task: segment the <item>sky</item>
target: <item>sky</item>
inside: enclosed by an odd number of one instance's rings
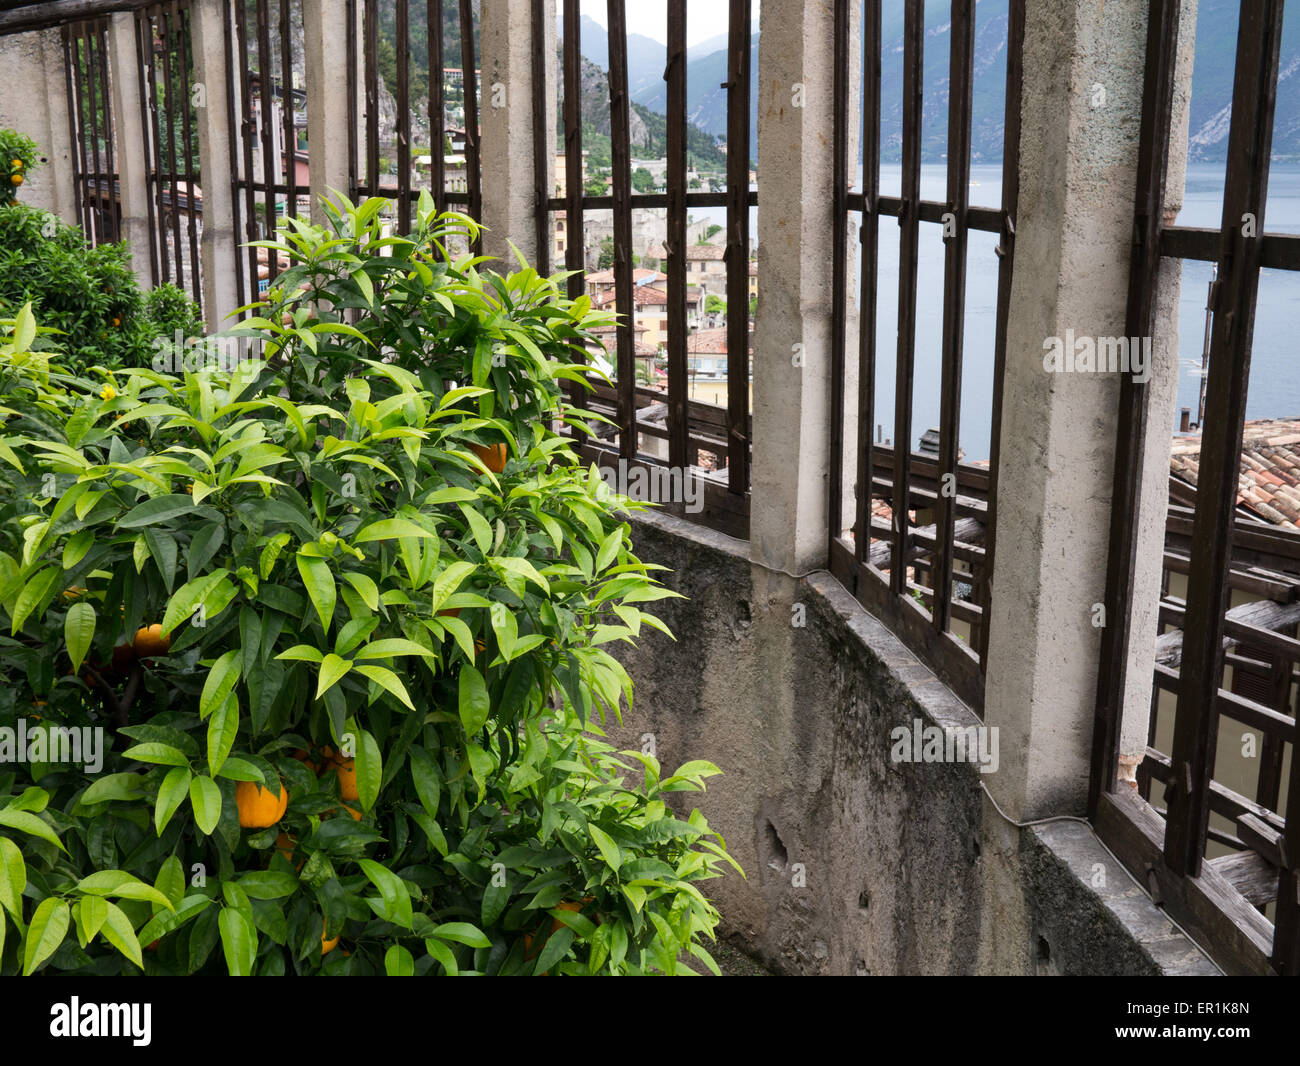
[[[687,3],[687,46],[692,46],[700,42],[726,33],[728,29],[728,4],[723,0],[695,0]],[[639,34],[662,43],[666,40],[667,12],[667,0],[633,0],[626,5],[626,17],[629,33]],[[607,5],[605,0],[581,0],[580,11],[607,29]],[[752,18],[756,22],[759,15],[759,0],[752,0]]]

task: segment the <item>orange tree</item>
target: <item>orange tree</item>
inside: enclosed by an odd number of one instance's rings
[[[413,237],[380,239],[377,202],[337,201],[324,228],[292,222],[281,236],[294,264],[238,331],[260,349],[238,367],[172,375],[145,368],[77,377],[60,371],[26,308],[0,334],[0,910],[0,973],[677,973],[712,933],[719,916],[697,885],[732,860],[699,811],[677,818],[664,794],[699,789],[716,768],[699,761],[663,778],[655,759],[606,746],[596,722],[632,696],[628,676],[603,646],[663,625],[639,605],[670,595],[632,551],[621,508],[594,469],[583,470],[548,420],[582,421],[561,397],[561,380],[586,381],[573,359],[596,315],[527,267],[503,277],[447,251],[447,238],[474,225],[421,204]],[[505,444],[510,461],[495,474],[472,447],[490,440]],[[81,736],[84,750],[54,750],[57,737]],[[104,736],[102,766],[89,755]]]

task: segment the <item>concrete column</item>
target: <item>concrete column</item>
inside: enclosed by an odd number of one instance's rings
[[[311,218],[314,223],[323,225],[325,218],[319,201],[332,190],[350,196],[348,77],[347,72],[347,0],[317,0],[302,6],[304,39],[309,151],[309,174],[311,186]],[[358,145],[363,143],[364,95],[357,103]],[[362,39],[358,25],[351,28],[359,50]],[[358,87],[364,84],[358,76]],[[357,4],[359,14],[363,5]]]
[[[767,566],[798,573],[826,565],[828,540],[827,465],[830,434],[830,380],[832,263],[828,250],[834,220],[832,206],[833,47],[833,20],[831,4],[796,0],[762,5],[758,82],[758,127],[759,195],[764,207],[758,214],[759,299],[754,362],[752,495],[750,529],[752,558]]]
[[[533,53],[539,47],[547,57],[555,55],[555,0],[544,3],[543,41],[533,41],[531,0],[501,0],[483,6],[480,26],[482,89],[480,102],[482,192],[485,253],[504,260],[502,270],[518,266],[509,245],[513,244],[530,264],[538,262],[535,216],[533,153],[534,138],[533,103],[536,93],[552,102],[551,84],[533,86]],[[555,153],[555,108],[543,107],[546,126],[547,189],[552,188]]]
[[[1015,266],[1010,305],[1001,446],[1000,492],[986,696],[986,722],[1000,730],[1001,769],[987,782],[1003,808],[1016,819],[1085,811],[1102,630],[1093,626],[1093,605],[1104,601],[1119,385],[1116,373],[1048,373],[1043,362],[1049,339],[1124,337],[1145,48],[1146,6],[1064,0],[1055,4],[1027,4],[1022,102],[1021,175]],[[1153,411],[1153,426],[1164,426],[1160,411]]]
[[[71,224],[80,224],[76,209],[72,139],[68,116],[68,94],[61,34],[58,29],[0,37],[0,69],[4,70],[8,89],[0,95],[0,128],[14,129],[32,138],[37,143],[39,165],[28,174],[19,195],[21,202],[53,213]]]
[[[112,14],[108,34],[108,55],[115,144],[115,159],[118,170],[121,219],[121,236],[131,252],[133,270],[141,285],[151,288],[154,283],[150,246],[148,167],[152,134],[144,125],[141,108],[140,69],[134,14],[130,11]]]
[[[224,40],[226,5],[223,0],[195,0],[191,7],[195,86],[202,86],[202,105],[196,108],[203,193],[203,229],[200,246],[205,319],[209,330],[216,331],[232,325],[225,317],[241,304],[236,284],[236,262],[239,252],[235,228],[232,189],[228,178],[235,171],[238,142],[230,128],[228,110],[225,104],[228,73]]]
[[[1178,318],[1182,268],[1181,260],[1170,258],[1161,262],[1156,303],[1156,330],[1153,373],[1149,386],[1149,417],[1139,502],[1138,539],[1132,633],[1120,735],[1120,778],[1136,787],[1135,771],[1145,754],[1151,710],[1151,699],[1167,511],[1172,431],[1170,420],[1176,398],[1180,368],[1178,352],[1179,328]],[[1185,184],[1191,86],[1198,0],[1184,0],[1180,7],[1179,37],[1164,208],[1164,223],[1172,225],[1182,207]]]

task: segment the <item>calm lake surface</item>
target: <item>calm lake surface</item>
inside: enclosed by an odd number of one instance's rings
[[[1300,272],[1262,270],[1255,326],[1247,418],[1300,417],[1300,357],[1295,344],[1300,332]],[[971,231],[967,273],[960,444],[969,460],[985,459],[989,455],[997,278],[996,235]],[[919,259],[913,415],[914,439],[939,424],[944,261],[940,226],[922,223]],[[899,243],[899,228],[891,218],[880,224],[877,349],[876,418],[885,439],[893,437]],[[1184,263],[1179,320],[1180,377],[1176,404],[1167,414],[1171,433],[1177,430],[1179,408],[1190,407],[1195,421],[1198,399],[1207,289],[1212,271],[1211,263]],[[1179,225],[1219,227],[1222,204],[1224,166],[1195,164],[1188,170],[1184,206],[1177,220]],[[1269,232],[1300,233],[1300,166],[1271,166],[1265,228]],[[970,197],[972,206],[997,207],[1001,200],[1001,166],[972,166]],[[946,171],[943,165],[922,166],[921,198],[942,201],[946,196]],[[901,193],[901,166],[881,167],[881,193],[896,196]],[[725,210],[707,210],[699,213],[725,223]],[[757,237],[756,209],[751,210],[751,233]]]

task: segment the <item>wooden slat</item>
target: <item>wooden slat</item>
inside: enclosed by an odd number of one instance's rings
[[[154,147],[160,142],[155,99],[156,77],[150,23],[147,13],[141,13],[135,23],[142,130],[146,142],[138,147],[146,163],[146,180],[152,183],[151,195],[147,198],[150,241],[151,278],[154,285],[169,280],[165,259],[161,254],[158,237],[162,224],[161,188],[150,173],[155,155]]]
[[[579,0],[564,0],[563,41],[564,91],[563,110],[565,138],[566,196],[564,206],[566,221],[566,269],[571,272],[567,281],[568,297],[577,299],[585,290],[582,154],[580,11]],[[576,403],[576,388],[570,395]]]
[[[1222,641],[1225,648],[1245,640],[1270,644],[1294,656],[1294,661],[1300,662],[1300,642],[1283,636],[1277,644],[1271,643],[1279,631],[1300,621],[1300,603],[1284,605],[1267,600],[1261,600],[1240,605],[1228,611]],[[1181,628],[1159,636],[1156,641],[1156,663],[1175,668],[1182,662],[1184,635]],[[1185,619],[1185,610],[1166,602],[1162,607],[1170,619]]]
[[[1270,972],[1268,959],[1273,926],[1213,867],[1207,864],[1197,877],[1180,876],[1162,861],[1161,842],[1166,833],[1165,821],[1132,790],[1124,788],[1102,795],[1094,821],[1099,836],[1136,879],[1154,893],[1158,903],[1175,919],[1197,943],[1209,949],[1216,963],[1229,975],[1265,975]]]
[[[550,196],[549,179],[548,109],[553,106],[548,92],[547,79],[547,54],[544,0],[531,0],[531,65],[535,239],[536,243],[535,267],[544,277],[551,274],[551,222],[546,204]]]
[[[274,155],[273,112],[273,66],[270,35],[268,5],[271,0],[256,0],[257,22],[257,50],[261,97],[262,161],[266,234],[268,239],[273,239],[276,225],[275,196],[274,188],[278,179],[279,167]],[[268,250],[268,266],[269,278],[273,278],[276,271],[275,253]]]
[[[667,321],[668,426],[669,460],[672,465],[684,468],[687,462],[687,439],[689,430],[687,408],[688,363],[687,358],[686,264],[687,221],[685,201],[687,160],[686,132],[687,116],[686,78],[686,0],[668,0],[667,60],[664,78],[667,83],[667,186],[668,206],[666,230],[668,314]]]
[[[749,490],[749,342],[748,285],[749,209],[748,185],[750,149],[750,46],[751,0],[730,0],[727,90],[727,221],[726,268],[728,361],[727,394],[729,457],[728,490],[735,495],[744,495]]]
[[[1261,908],[1277,898],[1278,870],[1254,851],[1244,851],[1208,860],[1208,864],[1251,904]]]
[[[638,447],[635,398],[634,281],[632,258],[630,135],[630,103],[628,95],[627,42],[625,0],[607,0],[609,80],[611,124],[611,173],[614,202],[613,223],[615,300],[619,313],[616,331],[616,372],[619,401],[619,429],[620,451],[624,458],[635,458]]]
[[[446,194],[445,159],[446,128],[445,117],[444,5],[442,0],[427,0],[426,8],[429,84],[428,113],[431,145],[431,192],[435,206],[440,213],[447,210]]]
[[[410,44],[409,39],[409,0],[395,0],[395,23],[397,128],[398,202],[398,229],[401,234],[407,235],[411,229],[411,112],[409,85]],[[435,76],[435,72],[430,71],[430,77]]]
[[[193,144],[190,113],[192,96],[191,76],[194,66],[192,47],[192,23],[189,6],[182,9],[180,4],[173,0],[173,15],[179,28],[181,49],[179,63],[181,78],[180,104],[183,117],[184,153],[186,182],[190,191],[187,233],[190,256],[190,295],[203,310],[203,287],[200,282],[200,268],[198,222],[199,212],[195,206],[196,191],[199,187],[190,145]],[[110,161],[109,170],[113,169]]]
[[[1228,596],[1232,528],[1237,492],[1259,266],[1259,242],[1241,235],[1243,214],[1254,213],[1258,230],[1263,230],[1282,17],[1282,0],[1267,0],[1257,5],[1243,5],[1238,33],[1218,276],[1219,284],[1212,335],[1192,552],[1193,564],[1187,598],[1187,648],[1175,720],[1172,757],[1176,778],[1186,776],[1192,785],[1173,794],[1164,856],[1172,868],[1192,875],[1200,870],[1209,808],[1207,790],[1213,767],[1214,702],[1222,674],[1222,631]]]
[[[935,568],[936,597],[933,614],[935,628],[942,631],[950,629],[954,509],[942,481],[949,478],[955,491],[958,460],[968,234],[967,229],[969,190],[974,34],[974,0],[951,0],[947,168],[948,208],[954,219],[950,234],[945,226],[945,258],[940,411],[939,463],[942,473],[936,512],[937,538]]]
[[[832,121],[832,211],[831,256],[832,265],[830,364],[830,423],[827,488],[828,496],[828,532],[831,543],[842,535],[845,525],[842,507],[844,485],[845,355],[847,339],[847,214],[846,201],[848,181],[848,90],[850,34],[850,0],[833,0],[833,20],[832,99],[834,103]]]
[[[466,163],[469,198],[469,214],[477,222],[482,222],[482,198],[478,87],[477,83],[473,16],[471,0],[460,0],[459,8],[466,133]],[[482,252],[481,236],[472,241],[471,248],[476,255]]]
[[[879,272],[879,214],[875,207],[879,192],[881,80],[881,0],[863,0],[862,139],[861,149],[863,181],[860,236],[861,254],[858,354],[859,363],[856,480],[855,548],[859,564],[868,560],[871,546],[873,439],[877,361],[877,291]]]
[[[905,9],[903,59],[902,205],[899,216],[900,250],[894,441],[895,441],[892,507],[895,529],[890,585],[897,596],[906,596],[906,560],[909,550],[909,529],[910,469],[908,458],[912,443],[912,403],[915,356],[916,301],[919,243],[919,222],[916,208],[920,200],[920,185],[924,12],[922,4],[908,4]]]

